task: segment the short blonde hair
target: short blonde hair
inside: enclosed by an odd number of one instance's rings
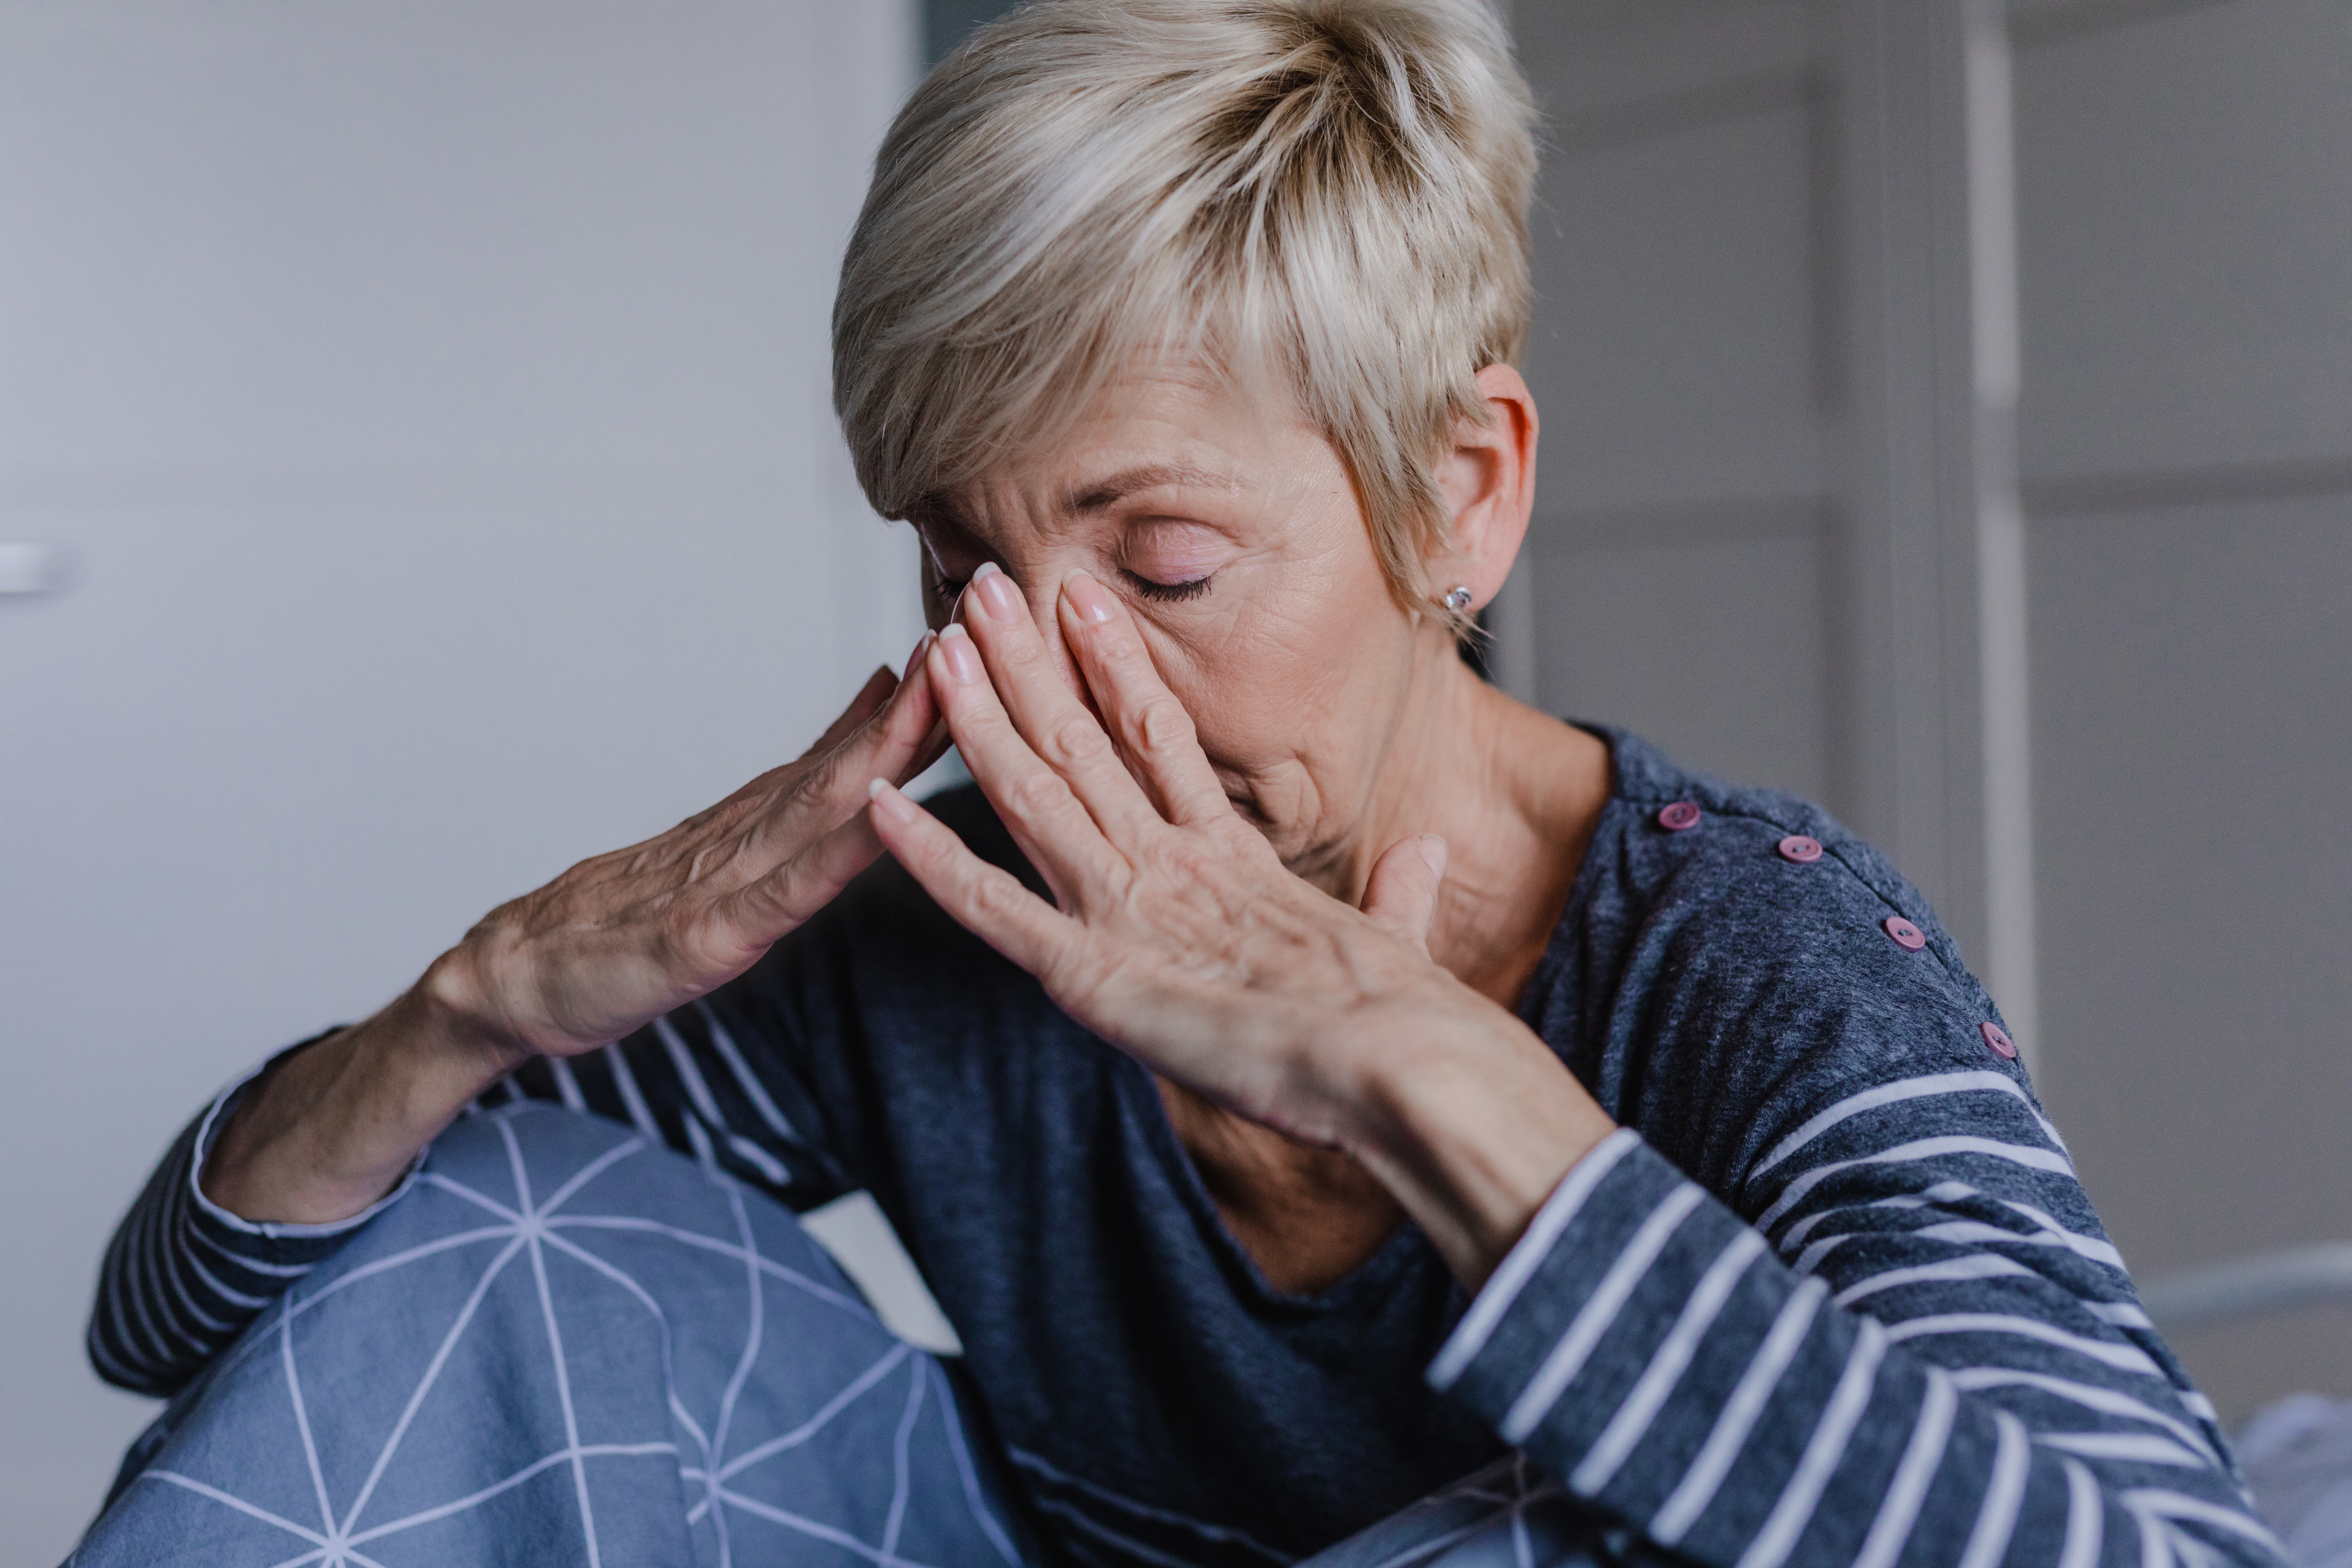
[[[1489,417],[1474,375],[1522,352],[1530,310],[1527,223],[1535,170],[1534,109],[1500,24],[1483,0],[1036,0],[980,32],[920,85],[891,125],[845,257],[834,316],[835,400],[863,488],[877,511],[897,518],[1037,443],[1053,440],[1139,356],[1178,354],[1241,375],[1270,372],[1349,466],[1383,570],[1401,604],[1427,605],[1423,552],[1444,542],[1447,520],[1433,471],[1458,420]]]

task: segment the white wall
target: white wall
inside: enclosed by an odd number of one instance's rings
[[[2033,1049],[2031,857],[2014,831],[2027,795],[2022,648],[1986,627],[2021,616],[2024,597],[2011,446],[2013,335],[2005,42],[1997,0],[1562,0],[1514,13],[1522,57],[1551,125],[1535,242],[1539,309],[1527,367],[1545,414],[1543,473],[1526,585],[1502,607],[1506,649],[1528,640],[1526,683],[1544,706],[1629,722],[1699,765],[1820,798],[1894,856],[1932,899]],[[1515,606],[1532,638],[1508,632]]]
[[[1536,226],[1537,318],[1526,367],[1543,417],[1537,511],[1523,567],[1536,622],[1533,700],[1553,711],[1628,724],[1694,764],[1851,806],[1841,773],[1832,678],[1834,323],[1819,300],[1822,226],[1814,38],[1802,0],[1754,0],[1734,7],[1670,0],[1663,4],[1520,4],[1513,14],[1523,61],[1549,121]]]
[[[1954,612],[1876,641],[1858,587],[1876,528],[1861,441],[1969,447],[1948,405],[1906,394],[1863,330],[1929,331],[1950,276],[1972,279],[1964,233],[1870,207],[1869,69],[1856,38],[1963,13],[1969,0],[1549,0],[1515,8],[1523,57],[1552,126],[1536,243],[1540,308],[1528,369],[1546,417],[1524,636],[1535,696],[1551,709],[1632,723],[1703,767],[1817,795],[1889,849],[1948,913],[1980,973],[2001,900],[1954,875],[1961,834],[1920,836],[1870,787],[1872,770],[1965,705],[1971,658],[2023,647],[2031,761],[2025,913],[2042,1026],[2020,1036],[2095,1201],[2142,1279],[2264,1247],[2352,1237],[2352,840],[2340,800],[2352,766],[2352,9],[2338,0],[2018,0],[2007,16],[2014,153],[2022,588],[2005,628],[1916,553],[1885,585]],[[2319,1309],[2180,1335],[2184,1356],[2232,1418],[2296,1386],[2352,1394],[2352,1307]],[[1924,242],[1925,293],[1905,301],[1872,277],[1876,254]],[[1907,657],[1887,705],[1852,700],[1882,660]],[[1984,862],[2015,849],[1990,809],[1977,821]],[[1934,168],[1894,191],[1933,195]],[[2016,986],[1987,974],[2014,1020]]]
[[[2143,1276],[2294,1244],[2352,1239],[2352,833],[2342,801],[2352,774],[2352,8],[2336,0],[2208,0],[2204,5],[2021,5],[2014,25],[2025,373],[2020,447],[2031,530],[2047,1095],[2119,1245]],[[2231,1414],[2301,1387],[2352,1395],[2352,1302],[2178,1334],[2177,1347]]]
[[[285,0],[0,5],[0,541],[55,543],[71,568],[61,592],[0,598],[0,1562],[62,1557],[149,1406],[96,1384],[79,1343],[100,1247],[158,1150],[217,1082],[280,1042],[377,1005],[484,909],[584,855],[655,832],[802,747],[876,661],[901,659],[919,630],[907,534],[870,518],[851,484],[827,404],[826,312],[871,149],[915,70],[917,25],[898,0],[666,0],[662,5],[499,0],[322,7]]]

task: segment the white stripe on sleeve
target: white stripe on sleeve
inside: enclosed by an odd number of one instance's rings
[[[2029,1386],[2095,1411],[2160,1426],[2207,1458],[2208,1463],[2219,1466],[2218,1457],[2195,1428],[2138,1399],[2112,1389],[2036,1372],[2000,1366],[1979,1366],[1957,1370],[1952,1375],[1963,1393],[2000,1386]]]
[[[583,1113],[588,1110],[584,1095],[568,1059],[561,1057],[549,1058],[550,1071],[562,1103],[571,1112]]]
[[[1814,1167],[1793,1180],[1779,1197],[1755,1222],[1759,1229],[1768,1229],[1817,1185],[1842,1172],[1869,1165],[1905,1163],[1957,1154],[1981,1154],[2034,1170],[2072,1176],[2074,1171],[2065,1157],[2052,1151],[1971,1134],[1948,1134],[1908,1142],[1874,1153]]]
[[[805,1141],[802,1139],[750,1068],[738,1046],[706,1000],[698,1000],[696,1005],[709,1034],[714,1047],[753,1107],[773,1132],[789,1142],[805,1147]]]
[[[1951,1220],[1926,1226],[1909,1234],[1921,1238],[1956,1244],[2015,1245],[2060,1247],[2119,1271],[2124,1268],[2118,1253],[2110,1244],[2060,1229],[2045,1229],[2033,1233],[2021,1233],[1977,1220]]]
[[[2221,1507],[2202,1499],[2160,1488],[2135,1489],[2124,1493],[2121,1500],[2129,1508],[2168,1520],[2189,1520],[2218,1527],[2261,1543],[2284,1555],[2284,1550],[2270,1529],[2251,1514]]]
[[[2022,1315],[1997,1313],[1950,1313],[1919,1317],[1903,1322],[1890,1331],[1896,1342],[1924,1336],[1976,1332],[2005,1334],[2048,1343],[2117,1369],[2162,1378],[2164,1373],[2146,1352],[2135,1346],[2088,1338]]]
[[[697,1111],[713,1131],[730,1131],[700,1072],[694,1062],[690,1049],[667,1015],[654,1019],[653,1027]]]
[[[2006,1552],[2022,1504],[2029,1471],[2030,1442],[2022,1424],[2007,1411],[1996,1410],[1994,1415],[1998,1434],[1996,1451],[1979,1513],[1957,1568],[1995,1568]]]
[[[1612,1477],[1649,1429],[1656,1415],[1688,1366],[1701,1338],[1715,1321],[1740,1277],[1766,1247],[1760,1235],[1743,1226],[1701,1279],[1674,1326],[1606,1426],[1570,1478],[1571,1488],[1588,1496],[1596,1494]]]
[[[730,1132],[727,1140],[729,1147],[740,1157],[758,1170],[769,1184],[780,1189],[790,1184],[790,1172],[765,1150],[741,1134]]]
[[[667,1141],[654,1119],[621,1047],[615,1043],[602,1047],[616,1087],[634,1126],[656,1147],[666,1146]]]
[[[2037,1434],[2034,1441],[2044,1447],[2089,1458],[2206,1469],[2210,1468],[2202,1458],[2169,1439],[2147,1433],[2093,1432]]]
[[[1686,1180],[1672,1191],[1643,1222],[1506,1415],[1497,1430],[1507,1442],[1522,1443],[1557,1402],[1680,1226],[1706,1197],[1705,1190]]]
[[[2103,1542],[2105,1500],[2091,1472],[2078,1459],[2067,1458],[2063,1463],[2068,1483],[2069,1503],[2066,1531],[2057,1568],[2096,1568]]]
[[[1911,1438],[1853,1568],[1893,1568],[1907,1542],[1928,1489],[1942,1460],[1957,1409],[1958,1395],[1948,1376],[1937,1367],[1927,1369],[1927,1387]]]
[[[2009,1276],[2033,1276],[2033,1270],[1997,1254],[1975,1254],[1932,1263],[1893,1269],[1862,1279],[1842,1289],[1832,1300],[1841,1308],[1869,1295],[1911,1284],[1952,1281]]]
[[[2022,1088],[2002,1074],[1989,1070],[1969,1070],[1931,1075],[1881,1085],[1849,1097],[1810,1119],[1785,1138],[1747,1173],[1748,1181],[1761,1177],[1824,1131],[1868,1110],[1914,1099],[1969,1092],[1993,1092],[2010,1095],[2024,1104],[2042,1131],[2062,1152],[2064,1146],[2053,1125],[2034,1109]]]
[[[1867,1407],[1887,1342],[1885,1330],[1873,1319],[1863,1318],[1845,1367],[1769,1517],[1738,1562],[1737,1568],[1780,1568],[1815,1514],[1822,1493],[1843,1458],[1852,1433]]]
[[[1472,1304],[1431,1365],[1425,1377],[1432,1387],[1441,1392],[1452,1387],[1483,1348],[1511,1305],[1604,1176],[1642,1140],[1632,1128],[1619,1128],[1584,1155],[1566,1174]]]
[[[1772,1326],[1733,1391],[1703,1447],[1652,1521],[1650,1534],[1660,1545],[1676,1545],[1711,1502],[1749,1435],[1763,1408],[1798,1352],[1828,1289],[1818,1279],[1803,1281],[1784,1303]]]

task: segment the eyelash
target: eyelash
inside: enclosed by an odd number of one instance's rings
[[[1161,603],[1181,603],[1197,598],[1207,592],[1215,574],[1175,584],[1164,583],[1144,577],[1128,571],[1124,574],[1131,586],[1146,598]],[[941,579],[940,593],[951,603],[968,584],[969,579],[954,580]]]
[[[1147,598],[1164,603],[1182,602],[1196,598],[1207,592],[1215,574],[1174,584],[1162,583],[1129,572],[1124,574],[1138,592]]]

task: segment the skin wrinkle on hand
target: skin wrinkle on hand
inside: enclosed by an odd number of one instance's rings
[[[404,993],[373,1017],[294,1054],[256,1080],[224,1123],[203,1174],[207,1197],[239,1216],[257,1222],[331,1223],[359,1213],[393,1188],[415,1155],[480,1092],[531,1055],[571,1056],[594,1049],[725,983],[825,903],[879,852],[861,782],[878,772],[908,781],[944,752],[946,739],[928,679],[926,658],[935,639],[927,634],[911,655],[903,680],[878,670],[808,752],[651,841],[583,860],[544,887],[493,910]]]
[[[1486,688],[1458,661],[1444,619],[1397,604],[1336,454],[1318,433],[1195,375],[1137,374],[1119,383],[1050,450],[1004,465],[925,509],[926,592],[935,624],[969,626],[990,679],[946,690],[944,707],[970,766],[1066,910],[1081,923],[1138,927],[1115,955],[1089,936],[1017,934],[1005,907],[959,903],[955,844],[898,822],[883,837],[952,913],[1043,978],[1068,1009],[1153,1068],[1170,1120],[1232,1229],[1277,1287],[1319,1289],[1367,1259],[1405,1214],[1420,1220],[1467,1283],[1484,1278],[1568,1165],[1610,1130],[1608,1121],[1552,1055],[1506,1011],[1534,970],[1608,790],[1605,747]],[[1083,710],[1133,742],[1134,716],[1081,671],[1074,637],[1142,647],[1154,676],[1191,716],[1202,763],[1278,867],[1199,824],[1172,837],[1124,830],[1092,785],[1092,821],[1037,773],[1068,712]],[[1463,433],[1439,479],[1456,520],[1456,548],[1430,573],[1492,595],[1525,529],[1535,416],[1517,374],[1499,367],[1482,374],[1498,418]],[[1413,949],[1368,948],[1331,921],[1344,910],[1283,896],[1286,870],[1349,907],[1363,903],[1379,858],[1394,845],[1418,861],[1421,831],[1464,847],[1397,935]],[[1127,772],[1162,813],[1171,780],[1131,753]],[[1222,543],[1192,561],[1152,552],[1170,534]],[[1174,600],[1152,584],[1191,580],[1212,552],[1221,561],[1194,594]],[[1448,1053],[1376,1043],[1400,1029],[1448,1039]],[[1107,834],[1125,855],[1097,865],[1076,847]],[[1043,666],[1079,701],[1027,686]],[[1302,973],[1328,975],[1328,994],[1291,994]],[[1304,1052],[1293,1064],[1238,1062],[1252,1052]],[[1085,890],[1109,879],[1123,896],[1090,905]],[[1107,623],[1080,605],[1096,594],[1117,606]],[[1242,864],[1256,868],[1220,892],[1218,879]]]

